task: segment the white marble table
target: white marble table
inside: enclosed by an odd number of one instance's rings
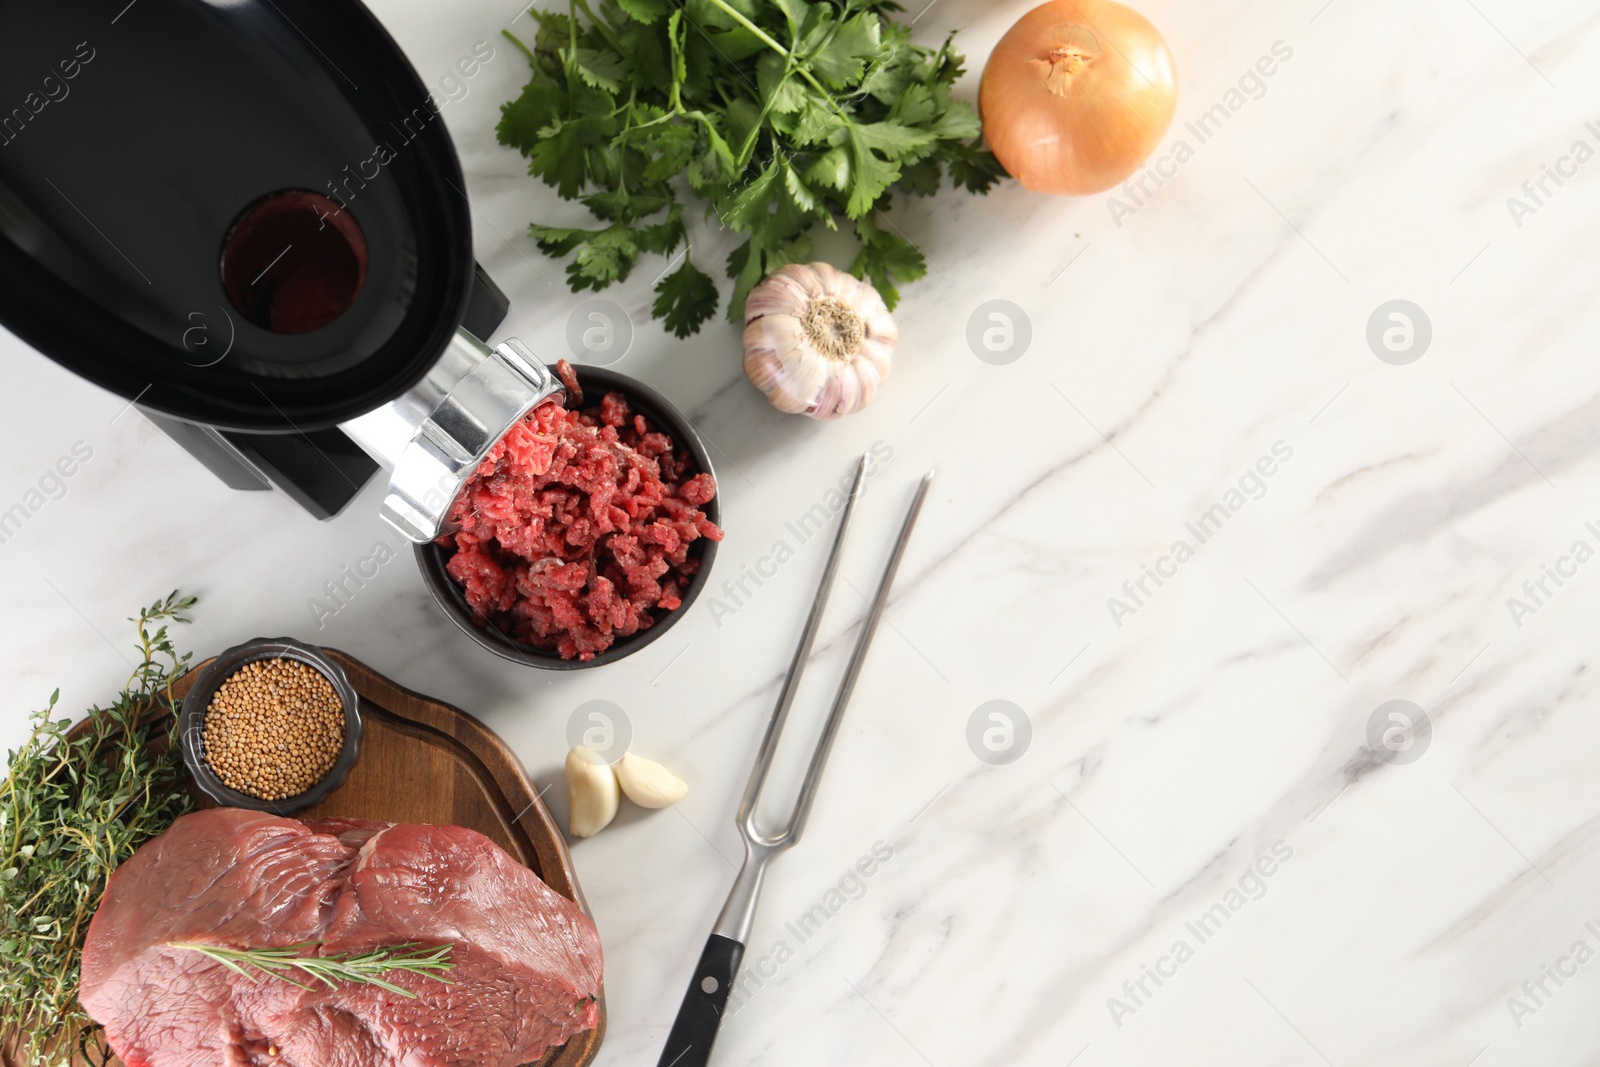
[[[867,497],[843,576],[865,593],[916,477],[940,472],[803,844],[776,864],[746,965],[765,978],[723,1028],[716,1063],[962,1065],[1581,1065],[1599,1056],[1600,724],[1589,665],[1600,616],[1600,360],[1596,360],[1600,163],[1577,161],[1600,147],[1600,28],[1581,2],[1310,0],[1143,1],[1176,50],[1184,88],[1162,182],[1137,195],[1049,200],[1009,186],[982,200],[953,193],[897,211],[935,268],[904,300],[900,362],[873,408],[830,426],[779,416],[741,379],[736,331],[720,323],[681,343],[647,321],[651,268],[611,293],[639,325],[621,370],[653,382],[689,412],[717,448],[728,532],[717,577],[754,566],[869,445],[893,450]],[[490,658],[436,611],[407,557],[392,562],[320,628],[308,601],[383,536],[373,487],[337,520],[319,526],[281,496],[229,492],[137,414],[6,336],[0,508],[19,500],[74,446],[93,454],[0,550],[2,745],[56,685],[72,710],[109,696],[123,675],[129,610],[176,586],[202,598],[185,640],[201,655],[254,635],[288,633],[346,650],[405,684],[474,711],[510,741],[542,784],[558,781],[568,715],[587,699],[611,699],[630,715],[637,749],[678,769],[693,788],[679,809],[624,817],[573,851],[606,945],[610,1021],[601,1065],[653,1063],[738,856],[730,816],[823,557],[819,538],[741,602],[701,600],[670,634],[633,658],[598,671],[543,675]],[[504,330],[555,358],[576,300],[522,232],[530,219],[579,218],[492,140],[497,108],[524,81],[523,60],[500,41],[495,56],[444,113],[469,177],[479,258],[514,299]],[[512,2],[374,4],[429,82],[517,13]],[[926,41],[958,27],[974,68],[1027,1],[939,0],[916,24]],[[1029,347],[1004,366],[978,359],[963,338],[980,304],[1010,300],[1032,325]],[[1020,760],[992,766],[968,747],[969,719],[990,700],[1020,708],[1032,737]],[[803,713],[814,724],[863,602],[841,585]],[[1394,299],[1423,309],[1432,341],[1379,359],[1367,341],[1369,318]],[[1432,727],[1404,749],[1378,743],[1394,699],[1412,702]],[[701,261],[718,264],[727,238],[700,230]],[[1273,76],[1230,88],[1276,50]],[[1187,130],[1218,103],[1204,140]],[[848,876],[876,848],[871,878]]]

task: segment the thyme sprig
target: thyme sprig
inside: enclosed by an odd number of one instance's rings
[[[416,973],[452,985],[442,974],[455,966],[450,959],[452,946],[448,943],[428,951],[411,942],[358,954],[302,955],[302,951],[318,947],[322,943],[313,941],[273,948],[236,949],[194,942],[172,942],[171,947],[198,952],[257,982],[263,976],[277,978],[303,989],[310,988],[289,976],[296,971],[332,989],[340,982],[374,985],[407,998],[415,998],[416,994],[381,977],[394,972]]]
[[[76,1054],[94,1059],[96,1029],[77,1002],[82,945],[111,871],[193,806],[176,739],[176,718],[171,683],[185,671],[190,657],[175,650],[167,624],[189,621],[183,614],[195,600],[173,593],[138,612],[138,660],[122,693],[109,708],[93,707],[82,736],[68,740],[72,720],[53,718],[60,691],[53,692],[46,707],[30,715],[31,734],[21,747],[7,754],[7,776],[0,784],[0,1045],[13,1041],[12,1055],[36,1067],[68,1064]]]

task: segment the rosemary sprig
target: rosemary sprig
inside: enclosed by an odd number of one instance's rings
[[[373,985],[408,998],[416,998],[415,993],[385,980],[382,976],[394,972],[417,973],[446,984],[452,984],[440,974],[453,968],[450,943],[428,951],[411,942],[358,954],[302,955],[302,950],[317,948],[322,942],[309,942],[273,948],[236,949],[194,942],[171,942],[170,947],[198,952],[257,982],[263,976],[277,978],[303,989],[311,988],[289,977],[290,972],[298,971],[330,988],[341,982]]]
[[[10,1053],[21,1062],[41,1067],[68,1064],[76,1054],[94,1057],[96,1029],[77,1003],[81,951],[90,918],[101,900],[108,875],[144,843],[193,807],[176,739],[175,716],[158,726],[150,723],[176,707],[169,686],[188,667],[189,655],[176,652],[166,624],[189,621],[183,614],[195,601],[173,593],[138,612],[138,661],[122,693],[109,708],[91,708],[85,733],[69,742],[70,718],[53,719],[60,692],[53,693],[46,708],[31,714],[32,735],[8,756],[7,776],[0,784],[0,1047],[15,1041]]]

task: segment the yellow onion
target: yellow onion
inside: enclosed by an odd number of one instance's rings
[[[986,140],[1001,163],[1031,191],[1080,196],[1106,190],[1130,177],[1159,144],[1175,115],[1178,77],[1171,51],[1155,27],[1136,11],[1112,0],[1051,0],[1024,15],[998,43],[985,66],[980,85],[980,106]]]
[[[880,382],[887,377],[898,338],[897,327],[882,298],[870,283],[821,262],[806,265],[790,264],[778,268],[750,292],[745,307],[744,368],[748,379],[780,410],[827,420],[862,409],[872,399]]]

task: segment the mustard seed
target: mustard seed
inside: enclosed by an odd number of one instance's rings
[[[219,687],[205,712],[202,739],[204,759],[221,781],[232,789],[265,800],[282,800],[307,791],[330,772],[343,747],[344,711],[342,701],[330,682],[320,672],[298,661],[279,658],[251,662],[229,676]]]

